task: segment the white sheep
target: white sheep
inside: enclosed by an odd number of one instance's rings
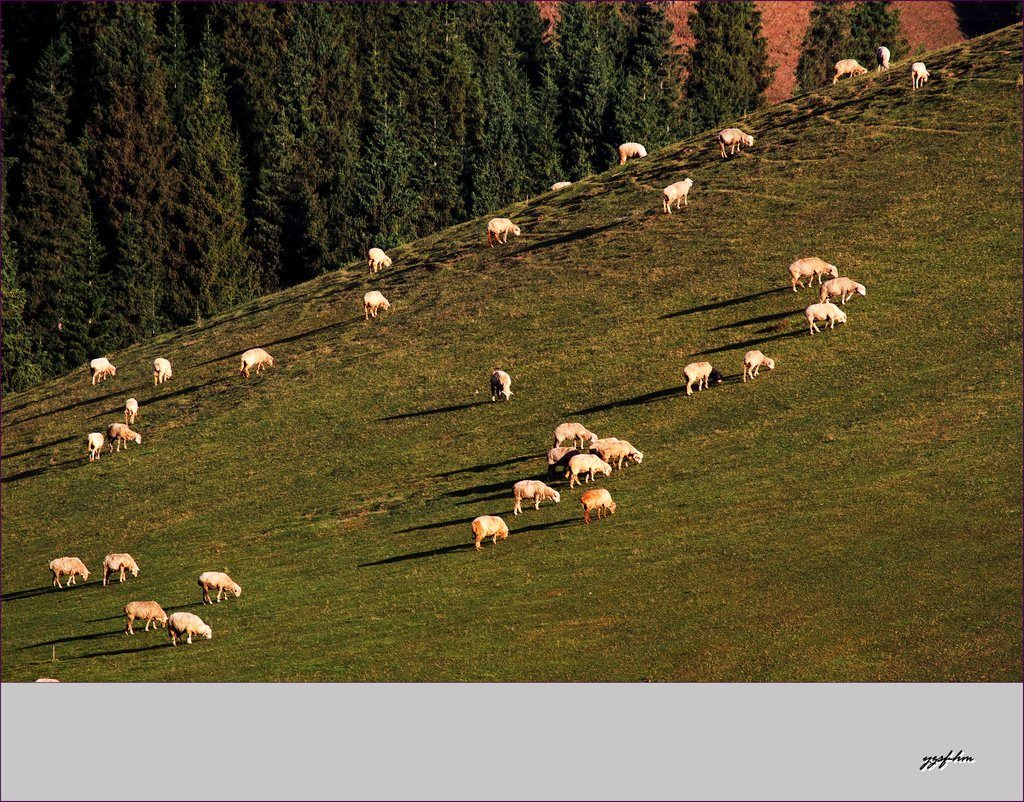
[[[89,462],[92,462],[99,459],[101,451],[105,442],[103,434],[99,432],[93,432],[88,435]]]
[[[125,578],[125,572],[129,570],[133,577],[137,577],[140,569],[135,561],[130,554],[124,553],[113,553],[106,556],[103,562],[103,573],[102,586],[107,586],[109,576],[115,572],[119,572],[119,582],[124,582]]]
[[[875,50],[876,59],[877,63],[876,68],[876,72],[881,71],[888,71],[891,54],[890,51],[887,47],[881,46]]]
[[[809,278],[808,286],[813,286],[813,279],[817,276],[819,285],[823,282],[822,276],[826,274],[834,278],[839,277],[838,269],[834,266],[817,257],[807,257],[795,261],[787,268],[791,278],[792,291],[797,292],[797,286],[804,287],[803,278]]]
[[[836,304],[830,303],[824,303],[812,304],[805,309],[805,317],[809,325],[811,335],[821,330],[816,326],[816,321],[827,321],[829,324],[828,328],[834,329],[837,322],[843,324],[847,323],[847,316]]]
[[[136,601],[127,603],[124,609],[126,620],[125,634],[134,635],[133,622],[138,620],[146,622],[145,631],[149,631],[151,623],[156,628],[161,625],[167,626],[168,616],[161,606],[156,601]]]
[[[116,422],[109,424],[107,432],[107,437],[111,444],[112,449],[116,445],[116,451],[119,452],[123,443],[126,451],[128,447],[128,443],[133,441],[137,444],[141,444],[142,440],[141,434],[137,433],[124,424]]]
[[[556,427],[553,432],[553,447],[556,448],[565,440],[570,440],[577,448],[583,448],[585,444],[592,444],[598,440],[598,436],[579,423],[573,422],[567,422]]]
[[[569,460],[574,456],[583,452],[573,447],[557,447],[547,450],[548,472],[548,479],[553,478],[560,473],[563,473],[568,467]]]
[[[774,359],[767,357],[759,350],[752,350],[747,352],[744,357],[744,370],[742,379],[744,383],[748,380],[748,376],[752,379],[758,376],[761,366],[765,367],[770,371],[775,370],[775,363]]]
[[[496,545],[498,538],[507,539],[509,534],[507,526],[501,517],[490,515],[483,515],[474,519],[471,526],[474,537],[475,548],[479,550],[481,547],[481,542],[488,536],[492,536],[492,543]]]
[[[166,358],[155,358],[153,365],[153,371],[154,385],[161,384],[173,377],[171,363]]]
[[[579,499],[584,512],[584,520],[585,524],[589,524],[590,520],[590,513],[596,509],[598,520],[608,515],[614,514],[616,510],[616,505],[608,491],[603,488],[594,488],[584,492]]]
[[[829,280],[821,285],[819,293],[819,300],[822,304],[834,297],[839,297],[843,305],[856,294],[866,297],[866,290],[865,286],[854,281],[848,277],[837,277]]]
[[[241,361],[240,374],[247,378],[250,376],[250,372],[254,367],[257,374],[263,370],[274,365],[274,359],[263,348],[254,348],[248,350],[241,355]]]
[[[195,615],[187,612],[174,612],[167,619],[166,626],[173,645],[177,645],[179,639],[183,639],[187,635],[187,643],[191,644],[193,635],[205,637],[207,639],[212,639],[212,628]]]
[[[495,241],[502,244],[507,243],[509,232],[518,238],[521,234],[521,229],[508,218],[493,218],[488,222],[486,232],[488,245],[492,248]]]
[[[392,259],[386,255],[385,251],[379,248],[373,247],[368,252],[368,262],[370,273],[377,273],[383,267],[391,267],[392,263]]]
[[[550,187],[551,191],[559,191],[566,188],[572,186],[572,182],[568,181],[561,181],[557,182]]]
[[[607,463],[615,466],[617,470],[622,470],[623,462],[641,464],[644,458],[644,454],[631,445],[627,440],[617,440],[613,442],[606,442],[593,447],[601,458]]]
[[[717,136],[717,140],[720,146],[721,158],[727,158],[726,147],[729,147],[729,155],[733,155],[741,150],[741,146],[751,147],[754,143],[754,137],[737,128],[727,128],[720,131]]]
[[[371,317],[376,318],[380,310],[389,311],[393,305],[379,291],[373,290],[365,294],[363,299],[364,313],[364,318],[368,321]]]
[[[587,483],[593,480],[595,472],[609,477],[612,471],[611,466],[595,454],[582,453],[574,456],[569,460],[569,465],[565,476],[570,479],[570,490],[577,484],[581,484],[579,477],[585,473]]]
[[[644,146],[641,144],[633,142],[622,143],[618,148],[619,164],[625,164],[627,160],[634,158],[642,158],[647,156],[648,154]]]
[[[924,63],[922,62],[915,62],[911,65],[910,72],[911,70],[913,89],[916,90],[929,81],[929,74]]]
[[[708,388],[710,382],[717,384],[723,383],[723,373],[712,367],[711,363],[704,361],[687,364],[684,368],[683,372],[686,382],[686,395],[690,397],[693,393],[692,387],[696,383],[698,391]]]
[[[63,587],[60,582],[61,576],[68,576],[67,585],[76,584],[76,576],[81,576],[83,581],[87,581],[89,576],[89,571],[81,560],[76,557],[61,557],[53,560],[47,565],[53,576],[53,580],[52,584],[59,588]]]
[[[139,413],[139,402],[135,397],[126,399],[124,413],[126,425],[134,424]]]
[[[663,191],[663,209],[666,213],[671,214],[671,206],[674,200],[678,211],[681,203],[688,206],[688,193],[693,184],[692,179],[688,178],[683,180],[669,185]]]
[[[109,376],[116,376],[116,367],[112,365],[106,357],[100,357],[90,361],[91,379],[92,386],[105,379]]]
[[[500,398],[504,398],[505,401],[509,401],[512,395],[511,386],[511,379],[508,373],[501,370],[495,369],[492,373],[490,379],[491,400],[493,402]]]
[[[832,83],[834,85],[838,83],[840,77],[848,75],[856,76],[868,73],[868,70],[862,66],[854,59],[844,59],[839,61],[835,65],[835,74]]]
[[[223,597],[232,594],[239,598],[243,589],[224,572],[203,572],[198,578],[198,584],[202,590],[202,600],[204,604],[212,604],[209,590],[217,590],[217,596],[216,600],[219,604]]]
[[[535,480],[523,480],[515,483],[513,487],[514,507],[514,515],[518,515],[522,512],[521,505],[523,500],[533,500],[535,504],[535,510],[539,510],[540,502],[549,500],[560,504],[560,493],[542,482]]]

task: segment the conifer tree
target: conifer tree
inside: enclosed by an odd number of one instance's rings
[[[93,83],[93,112],[86,126],[86,142],[92,186],[102,242],[108,251],[107,270],[111,276],[111,303],[118,313],[119,343],[136,341],[153,335],[170,321],[162,299],[181,280],[182,264],[172,245],[175,238],[170,219],[179,182],[175,167],[176,139],[167,104],[165,75],[157,54],[158,40],[152,6],[143,2],[108,6],[94,44],[96,74]]]
[[[48,373],[69,369],[84,362],[99,335],[98,308],[104,294],[99,273],[99,256],[89,202],[83,178],[85,168],[80,153],[67,139],[69,86],[68,70],[70,51],[67,38],[61,35],[43,50],[37,73],[28,88],[31,125],[21,158],[22,184],[15,234],[25,296],[25,315],[32,338],[39,346],[38,361]]]
[[[849,37],[844,47],[845,58],[855,58],[865,67],[873,69],[875,62],[875,51],[881,45],[889,48],[892,61],[904,57],[908,50],[908,44],[901,31],[900,13],[897,7],[886,0],[863,0],[865,1],[852,3],[849,12]]]
[[[251,298],[258,290],[258,279],[253,273],[251,255],[245,237],[246,223],[243,204],[240,146],[229,117],[218,43],[208,27],[203,34],[198,60],[195,64],[193,87],[184,107],[180,153],[181,194],[179,208],[184,270],[183,279],[173,296],[174,318],[195,320]]]
[[[815,2],[810,14],[809,23],[804,35],[796,70],[796,76],[799,88],[805,92],[830,84],[834,73],[834,64],[843,58],[849,23],[847,10],[839,0],[820,0]]]
[[[737,119],[764,104],[764,92],[770,84],[774,69],[768,65],[766,40],[762,34],[760,13],[753,2],[746,0],[734,2],[718,2],[701,0],[690,15],[690,28],[695,40],[688,59],[689,76],[687,84],[687,123],[691,133]]]

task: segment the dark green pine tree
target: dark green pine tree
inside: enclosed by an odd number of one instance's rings
[[[845,57],[845,45],[849,25],[848,12],[844,5],[837,0],[823,0],[815,3],[810,13],[809,23],[804,36],[796,69],[796,78],[801,91],[806,92],[830,84],[834,73],[834,64]],[[862,62],[867,68],[871,64]]]
[[[168,106],[173,120],[180,130],[183,123],[188,102],[195,92],[193,66],[194,61],[190,52],[179,3],[169,3],[168,7],[166,30],[162,37],[161,56],[165,68]]]
[[[689,134],[737,119],[764,104],[764,92],[770,84],[774,69],[768,62],[766,38],[762,35],[761,16],[753,1],[719,2],[701,0],[689,16],[690,28],[695,40],[688,59],[689,76],[686,87],[687,103],[687,125]]]
[[[608,115],[613,98],[615,80],[611,33],[601,27],[601,22],[611,20],[598,4],[573,1],[560,4],[560,15],[555,34],[559,53],[559,111],[558,120],[559,136],[563,149],[563,163],[569,180],[575,180],[606,168],[617,144],[606,129]]]
[[[385,55],[374,46],[364,66],[367,87],[365,102],[368,113],[363,134],[364,148],[360,158],[357,181],[364,235],[377,243],[376,247],[390,248],[406,240],[413,231],[408,214],[416,200],[411,187],[412,158],[403,135],[405,123],[403,89],[394,89],[390,95],[386,88],[389,84],[394,88],[399,82],[390,80]]]
[[[179,205],[181,246],[184,259],[183,275],[171,299],[175,319],[198,319],[252,298],[258,291],[259,283],[252,264],[252,256],[245,238],[246,221],[244,210],[240,146],[229,116],[218,44],[208,26],[203,35],[194,71],[193,89],[183,109],[179,169],[181,176],[181,192]]]
[[[672,40],[672,26],[667,18],[664,3],[625,3],[621,9],[625,23],[626,39],[614,110],[614,135],[618,141],[640,141],[649,148],[661,146],[676,139],[680,128],[681,89],[678,78],[678,55]]]
[[[849,37],[845,46],[845,58],[854,58],[869,69],[874,69],[876,62],[875,51],[880,46],[887,46],[891,53],[891,60],[901,59],[907,54],[909,47],[901,28],[899,9],[893,4],[884,0],[865,0],[852,3],[849,13]]]
[[[68,73],[70,49],[67,38],[61,35],[43,50],[36,75],[28,87],[30,126],[21,158],[21,191],[13,240],[17,241],[20,276],[25,293],[25,318],[33,341],[38,345],[38,363],[47,374],[69,370],[95,357],[104,344],[100,308],[105,295],[100,273],[100,255],[84,180],[84,162],[78,149],[67,140],[70,87]]]
[[[165,75],[157,54],[158,42],[152,4],[128,3],[103,7],[105,16],[94,43],[96,73],[92,85],[92,113],[86,125],[86,141],[92,187],[102,243],[108,251],[107,270],[111,279],[111,304],[116,311],[118,344],[142,340],[160,331],[168,323],[185,323],[187,319],[171,318],[163,302],[182,279],[181,255],[172,246],[179,239],[172,230],[171,217],[180,179],[175,169],[176,137],[168,109]]]

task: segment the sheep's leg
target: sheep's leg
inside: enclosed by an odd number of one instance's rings
[[[127,618],[125,634],[134,635],[134,631],[132,625],[133,620],[130,616]]]
[[[125,569],[122,567],[120,571],[120,575],[119,582],[123,583],[125,579]]]
[[[535,511],[539,510],[540,498],[541,497],[535,497]]]
[[[721,155],[722,158],[726,158],[726,155],[724,143],[720,140],[719,139]]]
[[[187,639],[187,643],[190,644],[192,643],[192,633],[190,632],[189,631]]]
[[[64,587],[60,584],[60,581],[59,576],[54,578],[53,584],[59,588],[60,588]]]
[[[589,508],[585,507],[584,508],[584,518],[585,524],[589,524],[590,520],[589,513]]]

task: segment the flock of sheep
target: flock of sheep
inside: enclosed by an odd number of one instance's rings
[[[552,446],[547,452],[548,482],[560,474],[569,481],[569,490],[602,475],[607,477],[627,464],[641,464],[645,456],[630,443],[615,437],[601,438],[578,422],[565,422],[554,429]],[[794,261],[788,269],[794,293],[818,280],[820,302],[807,306],[804,314],[811,334],[820,333],[819,322],[831,328],[847,322],[846,313],[831,301],[837,298],[843,306],[855,295],[866,296],[865,286],[839,274],[837,267],[815,256]],[[193,635],[212,639],[212,628],[193,613],[177,612],[168,615],[156,601],[132,601],[124,607],[126,634],[134,634],[133,622],[146,621],[145,629],[165,625],[175,646],[180,638],[191,644]],[[113,453],[133,442],[141,445],[142,435],[131,429],[140,414],[137,398],[126,399],[123,422],[110,423],[106,433],[90,432],[87,439],[90,462],[98,460],[105,446]],[[529,479],[516,482],[512,489],[514,515],[521,515],[523,502],[532,502],[536,511],[544,500],[560,504],[562,494],[542,481]],[[690,363],[683,368],[687,396],[723,381],[723,374],[707,361]],[[615,514],[617,505],[605,488],[591,488],[579,497],[585,523],[589,525],[592,513],[599,519]],[[509,536],[508,526],[499,515],[482,515],[472,521],[473,542],[477,550],[488,536],[494,543]],[[223,572],[205,572],[198,577],[203,603],[212,603],[209,591],[216,590],[218,603],[225,593],[240,596],[242,588]],[[69,586],[80,576],[88,581],[89,571],[78,557],[61,557],[49,562],[54,586],[61,588],[61,578],[67,576]],[[737,128],[725,128],[715,137],[724,159],[754,145],[754,137]],[[126,571],[137,578],[140,567],[128,553],[107,554],[103,563],[103,586],[116,571],[123,583]],[[274,358],[262,348],[252,348],[241,354],[240,373],[245,379],[274,365]],[[521,228],[508,218],[492,218],[485,227],[488,247],[507,243],[509,234],[521,236]],[[663,211],[672,215],[672,207],[688,206],[688,195],[694,180],[687,178],[669,185],[662,191]],[[743,355],[743,382],[757,378],[760,369],[775,370],[775,360],[754,349]],[[511,378],[507,372],[495,368],[490,375],[491,401],[512,399]],[[363,295],[364,316],[367,321],[394,305],[376,289]],[[90,361],[91,385],[95,385],[116,374],[116,368],[105,356]],[[392,259],[380,248],[369,249],[368,264],[371,275],[392,266]],[[626,142],[618,147],[619,164],[648,155],[641,143]],[[868,71],[853,59],[836,62],[833,85],[844,75],[860,75]],[[173,378],[170,360],[157,358],[153,364],[154,386]],[[911,64],[912,86],[915,91],[930,77],[922,61]],[[889,70],[890,52],[886,47],[876,49],[877,71]],[[568,188],[572,182],[560,181],[551,186],[552,192]]]

